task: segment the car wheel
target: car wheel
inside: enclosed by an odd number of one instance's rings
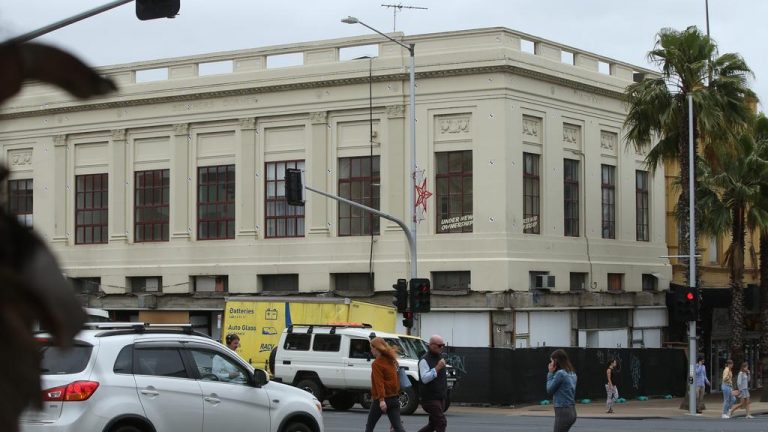
[[[310,393],[315,396],[318,400],[322,401],[324,400],[322,387],[316,380],[312,379],[304,379],[297,382],[296,387],[306,391]]]
[[[307,424],[299,422],[293,422],[288,425],[284,430],[283,428],[283,432],[313,432],[312,428],[307,425]]]
[[[348,392],[339,392],[332,396],[329,400],[332,407],[336,410],[341,411],[345,411],[350,409],[355,403],[355,394]]]
[[[370,392],[365,392],[361,394],[359,404],[365,409],[370,409],[371,405],[371,396]]]
[[[418,395],[412,386],[405,389],[401,389],[400,393],[399,398],[401,413],[405,415],[409,415],[413,413],[417,408],[419,404]]]
[[[141,429],[133,425],[120,425],[115,428],[111,429],[111,431],[109,432],[145,432]]]

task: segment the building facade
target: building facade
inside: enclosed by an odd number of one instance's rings
[[[284,202],[284,169],[301,168],[307,185],[369,205],[406,221],[410,212],[410,126],[408,120],[408,52],[375,35],[127,64],[101,68],[121,86],[117,95],[76,102],[41,84],[33,83],[0,110],[0,147],[12,174],[8,189],[12,210],[49,242],[84,301],[121,319],[186,320],[218,337],[224,298],[242,295],[329,296],[358,297],[389,305],[395,280],[409,276],[408,245],[398,225],[310,193],[304,207],[290,207]],[[419,274],[432,280],[432,310],[416,323],[422,334],[441,333],[455,346],[526,347],[530,346],[661,347],[667,320],[664,291],[672,277],[666,246],[664,170],[647,171],[643,154],[624,145],[622,125],[626,114],[623,92],[637,74],[653,72],[502,27],[412,36],[390,35],[416,45],[416,138]],[[378,51],[375,58],[344,60],[346,54],[363,45]]]

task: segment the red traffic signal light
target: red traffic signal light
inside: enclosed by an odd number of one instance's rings
[[[693,301],[695,298],[695,296],[693,292],[692,291],[688,291],[685,296],[686,300],[691,301]]]
[[[430,300],[431,291],[430,280],[425,278],[414,278],[410,280],[410,308],[413,313],[423,313],[431,311],[431,298]]]

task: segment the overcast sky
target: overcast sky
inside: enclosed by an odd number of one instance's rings
[[[341,18],[351,15],[384,32],[393,31],[393,9],[382,7],[382,3],[427,7],[428,10],[404,10],[397,14],[397,29],[407,35],[477,28],[502,26],[647,68],[646,54],[653,46],[656,33],[664,26],[680,30],[692,24],[706,31],[705,0],[411,0],[404,2],[393,0],[181,0],[181,14],[173,20],[137,21],[131,3],[56,31],[40,39],[72,51],[94,66],[99,66],[211,52],[250,48],[359,35],[371,33],[364,26],[340,23]],[[755,73],[753,88],[765,104],[768,99],[768,58],[766,54],[768,5],[767,0],[709,0],[710,30],[722,53],[736,52],[742,55]],[[110,0],[0,0],[0,38],[5,39],[37,28],[105,3]]]

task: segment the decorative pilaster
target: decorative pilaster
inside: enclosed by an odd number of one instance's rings
[[[308,148],[307,156],[310,162],[305,164],[307,181],[310,185],[332,191],[332,182],[335,177],[328,171],[332,157],[328,140],[328,112],[322,111],[309,113],[312,140]],[[326,237],[330,235],[329,223],[330,219],[330,207],[326,198],[317,196],[311,200],[311,204],[305,213],[305,226],[308,227],[307,237],[318,236]]]
[[[238,202],[241,204],[240,215],[241,221],[239,224],[240,230],[237,235],[239,237],[247,237],[256,238],[257,234],[256,224],[256,206],[263,198],[263,193],[257,193],[256,173],[257,173],[255,150],[256,152],[256,119],[252,117],[239,119],[240,133],[241,138],[239,151],[240,155],[241,184],[236,189],[239,196]]]
[[[388,206],[391,214],[399,218],[409,225],[410,209],[406,206],[414,204],[409,202],[411,182],[409,177],[410,157],[410,142],[406,139],[405,118],[405,107],[401,105],[391,105],[385,107],[387,120],[386,124],[389,140],[387,144],[389,148],[387,161],[382,161],[382,180],[388,183],[386,187],[379,190],[388,190]],[[400,226],[393,222],[382,218],[380,222],[384,224],[384,231],[401,232]]]
[[[54,157],[54,181],[52,186],[54,199],[54,225],[52,243],[67,243],[67,226],[72,217],[71,213],[68,209],[68,196],[74,196],[74,192],[71,187],[68,172],[68,144],[66,135],[58,135],[53,137]]]
[[[109,207],[110,213],[109,218],[110,238],[109,242],[128,242],[128,236],[127,221],[129,220],[128,211],[126,207],[126,196],[129,183],[126,176],[128,171],[126,165],[127,158],[126,133],[126,129],[112,130],[111,142],[112,170],[109,176],[109,196],[110,200]]]
[[[172,142],[173,150],[173,156],[171,174],[171,198],[173,211],[170,229],[172,239],[188,240],[195,223],[190,216],[189,208],[194,205],[189,200],[195,200],[196,194],[190,192],[196,189],[190,185],[192,180],[190,170],[191,135],[189,131],[189,124],[183,123],[174,125]]]

